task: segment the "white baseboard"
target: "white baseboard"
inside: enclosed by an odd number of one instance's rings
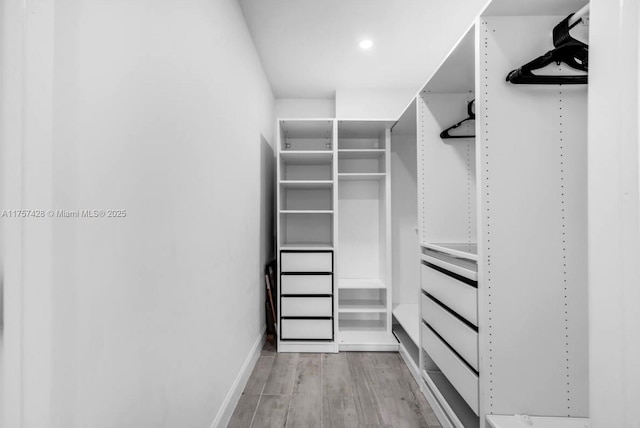
[[[239,400],[251,374],[257,362],[266,339],[266,324],[262,329],[243,365],[226,396],[224,401],[215,418],[211,425],[211,428],[226,428],[232,416],[236,406]]]

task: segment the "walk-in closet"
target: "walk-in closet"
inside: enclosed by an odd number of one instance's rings
[[[640,428],[640,310],[640,0],[2,0],[0,8],[0,428]]]
[[[443,427],[502,427],[493,415],[520,415],[564,418],[567,424],[588,423],[588,355],[587,336],[587,73],[589,24],[581,3],[554,4],[540,1],[525,5],[493,0],[474,21],[395,122],[323,120],[325,139],[312,146],[315,122],[280,120],[279,155],[282,162],[302,147],[294,139],[301,136],[287,129],[302,129],[307,124],[308,147],[319,150],[323,167],[310,160],[302,178],[324,180],[324,193],[314,193],[317,183],[301,191],[309,205],[328,209],[324,217],[319,212],[292,217],[280,211],[280,229],[288,231],[300,221],[310,221],[304,230],[311,237],[295,248],[282,235],[279,247],[280,277],[286,279],[287,289],[280,294],[282,332],[278,345],[280,351],[313,352],[320,346],[330,351],[398,351]],[[324,297],[298,297],[302,320],[287,320],[292,273],[284,271],[288,257],[313,258],[301,285],[322,270],[319,266],[326,259],[326,273],[333,276],[333,288]],[[287,197],[285,180],[291,167],[281,162],[280,176],[280,207]],[[285,333],[287,323],[298,322],[305,326],[306,336],[290,337]],[[333,322],[333,331],[322,338],[315,335],[312,324]],[[310,309],[325,298],[322,314]],[[326,253],[309,245],[324,243]],[[577,12],[584,17],[571,21],[569,15]],[[310,238],[318,234],[326,237],[319,241]],[[324,173],[311,177],[317,167]]]

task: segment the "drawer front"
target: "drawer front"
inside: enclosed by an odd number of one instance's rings
[[[421,264],[421,279],[422,289],[437,299],[445,305],[477,327],[477,289],[461,281],[444,274],[424,264]]]
[[[422,346],[448,380],[477,415],[479,410],[478,392],[479,384],[477,374],[466,365],[455,353],[451,351],[443,341],[439,338],[424,324],[421,324],[422,334]]]
[[[332,317],[332,297],[282,297],[281,302],[281,317]]]
[[[323,295],[332,294],[332,275],[281,275],[281,294],[314,295]]]
[[[281,272],[332,272],[332,252],[281,252]]]
[[[459,354],[478,372],[478,333],[427,296],[422,295],[422,318],[428,324]]]
[[[333,319],[281,319],[281,335],[282,339],[298,339],[302,340],[309,339],[326,339],[331,340],[333,337]]]

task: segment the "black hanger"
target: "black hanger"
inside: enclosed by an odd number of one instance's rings
[[[582,71],[588,72],[588,45],[571,37],[569,30],[580,22],[579,20],[571,26],[569,26],[569,21],[574,14],[570,14],[553,29],[553,42],[555,49],[551,50],[539,57],[517,69],[510,72],[507,77],[506,80],[514,84],[588,84],[588,79],[587,75],[572,75],[568,76],[556,75],[536,75],[531,71],[540,69],[554,62],[559,65],[562,62],[575,69]]]
[[[468,117],[441,132],[439,136],[443,139],[468,138],[474,138],[476,135],[452,135],[448,132],[459,127],[465,122],[471,120],[475,120],[475,114],[473,110],[473,105],[476,100],[471,100],[467,106]]]

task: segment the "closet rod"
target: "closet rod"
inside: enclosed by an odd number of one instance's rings
[[[590,8],[590,4],[588,3],[578,11],[575,13],[573,15],[570,19],[568,23],[570,28],[576,24],[585,16],[589,14]]]

